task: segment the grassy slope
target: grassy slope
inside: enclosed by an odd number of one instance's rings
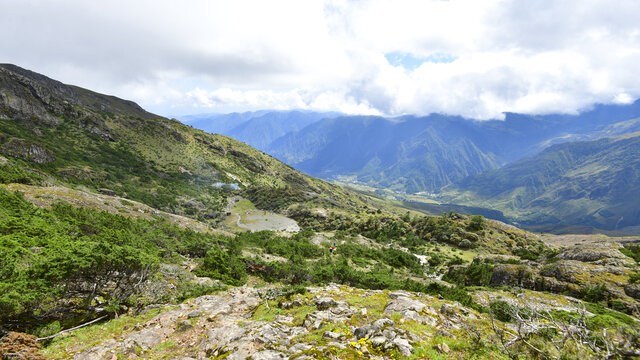
[[[215,182],[239,184],[242,189],[253,189],[259,194],[275,188],[288,189],[289,201],[285,204],[306,203],[311,206],[334,207],[356,212],[366,208],[364,198],[327,183],[302,174],[273,158],[242,143],[221,135],[212,135],[182,124],[146,112],[131,102],[58,83],[53,80],[19,69],[0,67],[2,80],[7,86],[8,98],[28,103],[28,108],[46,109],[45,116],[57,119],[57,124],[45,123],[36,116],[10,102],[0,104],[3,116],[0,120],[0,152],[10,156],[27,150],[18,141],[37,144],[55,155],[55,161],[47,164],[38,164],[20,159],[12,159],[10,165],[43,174],[47,182],[94,189],[107,188],[114,191],[117,195],[139,201],[155,208],[204,220],[219,218],[230,192],[212,186]],[[282,206],[276,210],[285,211],[287,206]],[[38,181],[34,183],[44,184],[43,180]]]

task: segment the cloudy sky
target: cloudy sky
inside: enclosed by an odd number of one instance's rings
[[[387,115],[445,113],[480,119],[499,118],[505,111],[535,114],[552,112],[575,113],[597,103],[629,103],[640,96],[640,0],[562,0],[536,1],[480,0],[306,1],[90,0],[0,0],[0,62],[10,62],[69,83],[136,101],[150,111],[166,115],[270,109],[302,109],[341,111],[346,113]]]

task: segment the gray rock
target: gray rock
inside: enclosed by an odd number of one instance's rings
[[[286,359],[287,357],[284,353],[272,350],[264,350],[251,355],[249,358],[253,360],[271,360],[282,359]]]
[[[388,295],[388,297],[392,299],[396,299],[402,297],[410,297],[411,295],[411,294],[405,291],[393,291],[395,292],[390,292]]]
[[[398,313],[402,313],[408,310],[415,311],[419,313],[425,309],[426,305],[420,301],[404,297],[400,297],[396,299],[389,302],[386,307],[384,312],[385,314]]]
[[[328,342],[327,345],[328,347],[332,347],[340,349],[345,349],[346,347],[346,345],[338,342]]]
[[[441,343],[443,344],[437,344],[435,347],[436,351],[437,351],[444,354],[448,354],[450,353],[450,349],[448,345],[445,343]]]
[[[219,351],[229,346],[230,344],[239,340],[245,335],[247,330],[235,324],[232,325],[219,327],[212,329],[207,332],[207,340],[204,345],[204,349],[208,357],[209,356],[217,356]]]
[[[624,290],[626,294],[627,295],[637,300],[640,300],[640,284],[629,284],[625,286]]]
[[[368,338],[376,332],[377,330],[374,326],[370,325],[364,325],[364,326],[356,328],[354,332],[354,336],[358,339],[364,338]]]
[[[290,347],[289,350],[290,353],[295,354],[309,350],[313,347],[309,345],[304,343],[299,343]]]
[[[156,346],[164,341],[164,339],[174,332],[172,329],[164,327],[154,326],[155,327],[146,328],[130,336],[124,340],[120,347],[121,351],[126,354],[134,353],[137,347],[139,347],[143,350],[148,350]]]
[[[74,360],[101,360],[105,358],[107,353],[111,352],[116,342],[114,339],[110,339],[102,343],[100,346],[93,347],[78,354],[73,357]]]
[[[294,319],[292,316],[278,315],[276,315],[275,320],[275,322],[286,324],[288,324],[293,323]]]
[[[383,348],[387,342],[388,340],[386,337],[382,336],[376,336],[370,339],[372,345],[377,348]]]
[[[413,352],[413,347],[412,347],[407,339],[397,337],[393,340],[393,344],[397,347],[398,351],[404,356],[410,356]]]
[[[23,139],[11,138],[4,144],[0,150],[7,155],[29,161],[38,164],[42,164],[54,162],[56,158],[52,152],[40,145]]]
[[[437,336],[448,337],[455,338],[455,336],[448,331],[443,329],[438,329],[435,335]]]
[[[386,329],[382,331],[382,335],[386,338],[390,340],[392,340],[396,338],[397,336],[397,332],[391,329]]]
[[[345,335],[344,334],[339,332],[334,332],[326,331],[325,333],[324,331],[322,338],[327,339],[338,339]]]
[[[395,323],[393,320],[385,318],[383,318],[375,321],[372,325],[378,330],[380,330],[388,326],[392,326],[396,324]]]
[[[198,310],[193,310],[186,316],[189,318],[196,318],[202,315],[202,312]]]
[[[285,345],[289,344],[288,336],[287,332],[282,329],[278,326],[275,326],[271,324],[267,324],[257,329],[257,330],[254,334],[254,339],[259,342],[266,344],[279,343]]]
[[[325,310],[338,305],[338,302],[332,298],[328,297],[318,299],[315,303],[316,305],[319,310]]]

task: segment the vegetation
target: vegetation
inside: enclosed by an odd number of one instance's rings
[[[92,316],[96,308],[101,307],[107,311],[118,312],[121,305],[130,304],[141,283],[154,274],[160,263],[177,261],[179,255],[194,256],[215,247],[210,235],[195,232],[157,221],[135,220],[121,216],[89,209],[79,209],[64,203],[57,203],[50,209],[38,208],[23,198],[20,193],[12,193],[0,187],[0,201],[3,205],[0,209],[0,261],[3,265],[0,271],[0,322],[11,327],[27,329],[47,321],[58,320],[65,323],[73,323],[87,316]]]

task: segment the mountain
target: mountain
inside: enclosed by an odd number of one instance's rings
[[[587,359],[639,354],[637,313],[640,288],[637,279],[640,246],[605,242],[606,237],[574,237],[578,245],[560,249],[548,246],[542,239],[564,242],[566,238],[533,234],[494,220],[448,212],[441,216],[427,216],[386,204],[301,173],[256,149],[223,135],[213,135],[145,111],[134,103],[61,83],[13,65],[0,65],[0,330],[0,357],[37,359],[188,358],[393,358],[444,357],[488,359],[511,357],[514,352],[525,357],[561,358],[568,353]],[[247,231],[282,219],[286,214],[291,231]],[[608,140],[616,143],[636,139],[629,135]],[[526,329],[527,333],[504,339],[515,329]],[[587,348],[582,339],[599,339]],[[372,125],[385,119],[371,118],[364,122]]]
[[[536,155],[507,165],[498,169],[471,176],[443,189],[443,199],[458,203],[489,207],[500,210],[522,224],[558,223],[591,226],[611,230],[623,230],[640,225],[640,214],[636,200],[640,197],[640,132],[586,141],[579,141],[553,145]]]
[[[298,131],[291,132],[272,142],[265,151],[304,172],[326,179],[345,177],[356,178],[358,182],[372,186],[413,193],[422,191],[437,192],[441,187],[473,174],[492,169],[537,153],[553,144],[578,140],[585,140],[628,132],[638,128],[637,123],[629,120],[640,118],[640,101],[627,105],[597,105],[592,109],[576,115],[527,115],[507,113],[504,121],[475,121],[453,116],[434,114],[424,117],[408,116],[390,119],[375,117],[351,116],[321,120]]]
[[[355,175],[361,182],[408,192],[434,191],[451,182],[481,171],[498,167],[500,163],[496,157],[480,150],[469,137],[461,135],[474,130],[471,122],[463,119],[433,115],[427,118],[408,117],[397,119],[387,119],[380,117],[371,117],[355,116],[326,119],[311,125],[298,132],[289,134],[277,140],[269,147],[268,152],[306,173],[323,178],[330,178]]]
[[[95,189],[107,189],[117,195],[140,201],[159,209],[179,214],[194,215],[201,219],[218,220],[224,212],[228,195],[218,184],[237,186],[253,193],[272,188],[288,189],[290,196],[311,201],[345,205],[344,200],[352,196],[340,188],[304,175],[271,157],[227,136],[208,134],[177,122],[146,112],[135,103],[61,83],[13,65],[0,65],[1,100],[0,105],[0,153],[13,158],[13,165],[23,168],[39,180],[23,180],[35,182],[63,182]],[[296,199],[291,199],[284,202],[295,203]]]
[[[318,112],[294,110],[288,111],[263,111],[225,114],[195,115],[180,117],[183,122],[207,132],[226,135],[243,142],[264,152],[274,140],[289,133],[297,131],[319,120],[339,116],[339,113],[331,112]]]

